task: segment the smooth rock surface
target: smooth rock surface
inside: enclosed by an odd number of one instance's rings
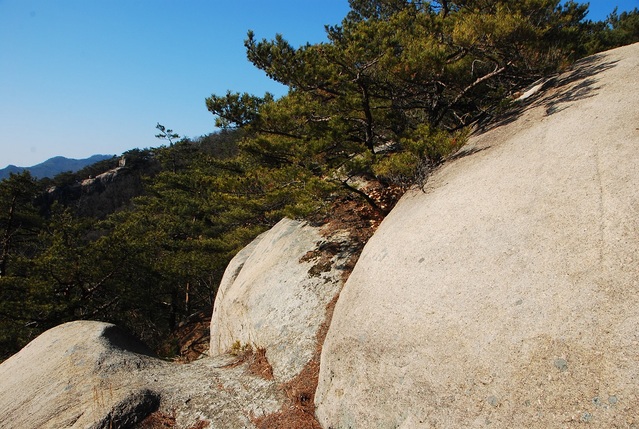
[[[325,320],[327,306],[341,290],[346,262],[352,255],[348,250],[348,234],[341,231],[324,238],[319,229],[299,221],[284,219],[270,230],[260,236],[238,254],[229,264],[217,294],[211,324],[211,336],[210,353],[213,356],[227,352],[235,345],[250,345],[254,348],[264,348],[275,378],[281,381],[288,381],[299,373],[314,355],[317,345],[316,336],[321,325]]]
[[[317,417],[324,428],[548,428],[571,427],[630,428],[639,424],[639,43],[585,59],[572,70],[521,103],[519,112],[499,126],[473,137],[461,154],[435,174],[425,192],[407,193],[369,241],[340,296],[322,353],[320,379],[316,397]]]

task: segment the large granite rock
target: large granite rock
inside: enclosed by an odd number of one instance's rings
[[[324,428],[463,428],[638,427],[639,419],[639,43],[583,60],[574,70],[539,88],[541,92],[523,99],[519,112],[501,125],[474,137],[459,158],[436,173],[425,192],[407,193],[369,241],[340,296],[322,353],[320,379],[316,397],[317,417]]]
[[[339,293],[343,284],[348,261],[353,254],[349,248],[348,233],[341,231],[328,234],[304,222],[284,219],[270,230],[260,236],[235,256],[227,268],[217,294],[211,324],[210,354],[213,356],[227,352],[234,347],[250,345],[253,349],[265,349],[267,358],[272,367],[275,378],[281,381],[288,381],[300,373],[316,352],[318,345],[317,334],[326,317],[327,307]]]
[[[226,355],[200,360],[188,365],[175,364],[152,357],[146,347],[113,325],[99,322],[79,321],[61,325],[42,334],[23,349],[0,365],[0,427],[4,429],[47,428],[77,428],[98,429],[135,427],[154,411],[176,428],[209,427],[233,429],[238,428],[255,428],[256,419],[275,413],[288,401],[277,383],[250,372],[249,361],[237,356]]]
[[[159,406],[159,396],[140,383],[136,374],[154,364],[147,348],[113,325],[96,322],[81,321],[69,323],[47,331],[0,365],[0,428],[91,428],[126,427],[140,421]]]

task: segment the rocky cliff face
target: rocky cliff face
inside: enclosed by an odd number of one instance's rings
[[[336,428],[581,427],[633,427],[638,425],[639,377],[639,87],[639,45],[633,45],[583,60],[573,71],[535,86],[503,121],[477,133],[455,158],[435,173],[426,190],[407,193],[368,242],[347,282],[343,284],[359,251],[353,230],[323,229],[286,219],[238,254],[228,267],[217,298],[211,328],[211,356],[183,366],[154,359],[144,348],[111,325],[94,322],[73,322],[48,331],[0,366],[0,428],[46,427],[311,428]]]
[[[38,199],[38,204],[46,212],[54,202],[61,202],[64,206],[73,208],[77,215],[98,218],[103,218],[124,206],[133,198],[143,194],[143,178],[157,173],[160,169],[159,162],[153,159],[132,161],[123,156],[119,159],[118,166],[89,178],[62,186],[56,186],[52,187]]]

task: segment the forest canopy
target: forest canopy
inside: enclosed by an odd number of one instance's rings
[[[122,163],[112,159],[77,173],[61,175],[52,180],[36,180],[25,171],[0,183],[0,360],[11,355],[44,330],[75,318],[105,320],[125,326],[166,356],[181,352],[171,334],[198,314],[209,313],[225,266],[237,251],[284,216],[323,222],[331,218],[331,207],[347,199],[366,205],[369,217],[384,217],[401,191],[424,184],[431,170],[460,148],[474,125],[498,117],[520,89],[539,79],[565,70],[579,58],[610,48],[639,41],[639,10],[612,14],[603,22],[586,21],[587,5],[556,0],[479,0],[451,1],[350,0],[350,11],[338,26],[326,26],[327,42],[292,46],[282,34],[263,40],[249,30],[244,44],[248,60],[269,77],[289,87],[286,95],[279,98],[230,91],[206,98],[206,107],[215,117],[219,130],[197,139],[180,138],[176,132],[158,123],[158,137],[169,145],[124,153]]]

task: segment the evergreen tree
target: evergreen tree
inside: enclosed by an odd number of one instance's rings
[[[9,178],[0,181],[0,351],[0,360],[31,339],[33,332],[33,321],[29,316],[32,307],[42,304],[32,299],[32,291],[37,290],[37,286],[31,279],[31,260],[41,247],[37,237],[44,222],[33,203],[41,189],[36,182],[27,171],[19,174],[11,174]]]
[[[420,177],[426,167],[439,162],[463,143],[463,135],[455,133],[491,110],[501,100],[516,89],[544,75],[565,68],[576,56],[574,48],[587,7],[571,2],[561,5],[558,0],[447,1],[351,0],[351,11],[339,26],[327,27],[329,42],[294,47],[279,34],[272,40],[257,40],[251,31],[245,43],[249,60],[273,79],[289,87],[289,94],[275,101],[269,94],[262,98],[232,93],[207,98],[207,106],[223,126],[249,129],[255,134],[244,143],[244,150],[258,157],[268,166],[306,169],[314,176],[340,184],[344,188],[355,191],[352,178],[360,175],[388,183],[399,177]]]

